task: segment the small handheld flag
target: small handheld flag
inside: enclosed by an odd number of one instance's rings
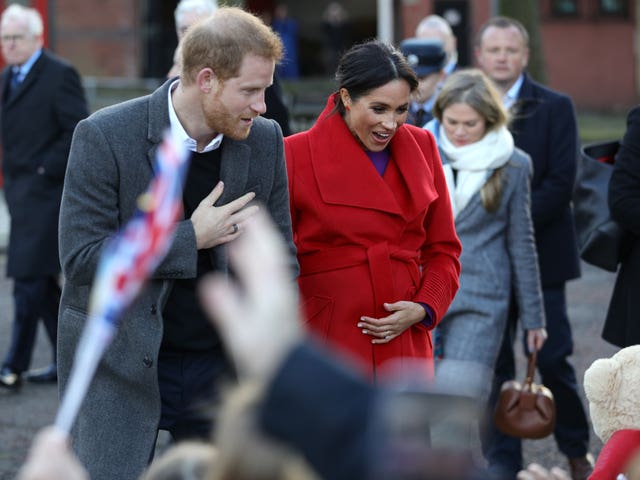
[[[66,433],[70,431],[102,355],[114,337],[124,312],[141,290],[145,282],[165,257],[171,245],[177,220],[182,210],[182,191],[188,163],[188,151],[167,132],[157,151],[155,161],[155,174],[147,190],[138,198],[138,209],[120,232],[107,243],[99,261],[89,302],[88,318],[77,348],[67,387],[64,393],[55,423],[56,427]]]

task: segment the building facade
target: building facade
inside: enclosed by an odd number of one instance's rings
[[[540,15],[539,27],[548,85],[570,95],[579,108],[602,110],[616,109],[625,110],[640,100],[639,51],[639,25],[640,0],[529,0],[537,2]],[[45,14],[47,29],[47,43],[52,50],[74,63],[85,78],[162,79],[170,67],[176,40],[173,24],[173,12],[178,0],[24,0],[19,3],[34,5]],[[430,13],[439,13],[450,22],[458,39],[460,66],[472,66],[474,37],[480,25],[497,11],[497,0],[344,0],[337,2],[326,0],[247,0],[229,1],[219,0],[220,4],[235,4],[262,14],[267,20],[278,2],[287,4],[289,13],[298,23],[299,64],[302,78],[328,77],[332,74],[331,53],[340,34],[344,45],[376,36],[378,23],[377,10],[381,1],[391,2],[393,39],[396,43],[412,35],[419,20]],[[347,15],[340,29],[330,28],[326,15],[329,3],[339,3]]]

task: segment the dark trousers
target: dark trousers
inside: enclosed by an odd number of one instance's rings
[[[235,381],[235,375],[232,366],[222,350],[200,351],[168,351],[161,350],[158,362],[158,375],[161,400],[161,418],[158,430],[167,430],[174,441],[189,439],[199,439],[210,440],[215,418],[216,408],[220,402],[220,390],[224,385]]]
[[[565,284],[556,287],[543,289],[543,295],[546,318],[548,338],[537,357],[537,367],[542,383],[552,391],[556,402],[557,418],[554,434],[559,450],[568,457],[581,457],[587,453],[589,442],[589,428],[586,413],[578,391],[575,371],[567,358],[573,353],[573,340],[566,307]],[[491,467],[504,472],[504,478],[515,478],[517,473],[522,467],[522,451],[520,439],[508,436],[497,430],[491,421],[483,438],[483,451]],[[490,399],[489,408],[491,413],[495,407],[499,390],[502,383],[515,377],[514,345],[516,309],[512,309],[512,313],[496,365],[493,389]]]
[[[38,320],[42,319],[53,350],[53,363],[56,363],[58,313],[61,291],[57,276],[46,276],[38,278],[22,279],[15,279],[13,292],[15,313],[10,347],[2,366],[7,367],[17,373],[21,373],[29,369],[37,333]]]

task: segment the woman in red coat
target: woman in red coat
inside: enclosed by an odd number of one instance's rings
[[[310,130],[285,138],[293,228],[300,266],[299,285],[308,326],[316,338],[355,359],[374,380],[386,369],[431,372],[433,352],[430,332],[444,315],[458,287],[460,243],[456,235],[443,170],[434,139],[428,131],[405,124],[411,93],[419,84],[412,69],[400,52],[378,40],[354,46],[344,55],[336,73],[339,90],[329,97],[326,107]]]

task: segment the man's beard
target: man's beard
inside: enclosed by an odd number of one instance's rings
[[[231,114],[224,104],[220,101],[218,97],[215,97],[214,101],[203,105],[203,114],[208,127],[212,129],[216,133],[221,133],[226,137],[236,140],[243,140],[247,138],[250,132],[250,127],[244,127],[240,125],[241,119]]]

